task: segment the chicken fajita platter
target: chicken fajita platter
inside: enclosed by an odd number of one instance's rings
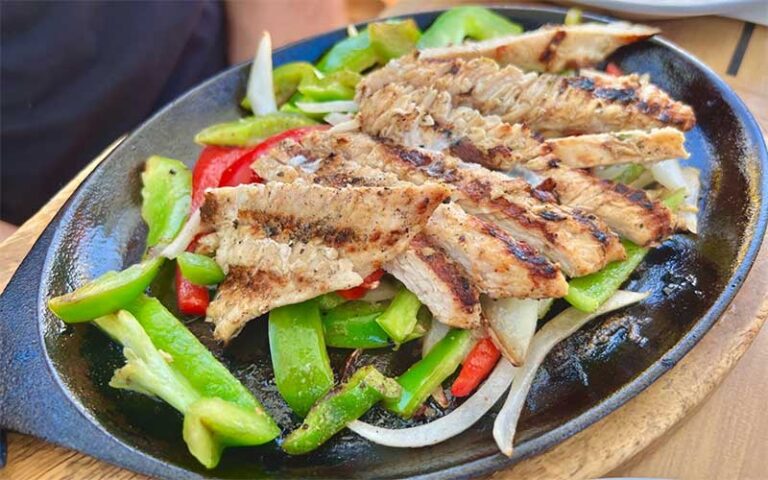
[[[251,64],[210,82],[158,115],[117,150],[134,165],[96,194],[81,191],[65,215],[82,226],[60,231],[50,242],[98,245],[61,258],[49,251],[44,268],[53,273],[40,292],[49,360],[70,390],[90,391],[76,401],[113,435],[167,464],[128,467],[172,477],[176,469],[214,476],[395,476],[481,473],[545,448],[606,414],[676,362],[726,306],[753,259],[765,214],[757,194],[765,181],[754,167],[763,152],[750,156],[750,131],[717,129],[737,122],[731,100],[716,87],[701,87],[702,67],[655,39],[658,29],[624,22],[593,22],[576,10],[561,13],[462,7],[434,14],[374,22],[274,54],[266,32]],[[132,204],[129,214],[115,216],[110,185]]]

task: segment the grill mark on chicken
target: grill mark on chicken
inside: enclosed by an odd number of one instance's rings
[[[503,168],[547,153],[547,147],[523,124],[512,125],[504,122],[497,116],[485,116],[473,108],[453,105],[450,93],[438,91],[429,87],[415,88],[402,83],[392,83],[368,95],[358,95],[359,111],[357,118],[363,132],[409,148],[424,148],[431,150],[450,152],[463,160],[477,163],[493,168]]]
[[[480,293],[466,276],[460,266],[450,259],[446,252],[422,233],[414,237],[406,251],[386,264],[383,268],[400,281],[426,305],[435,318],[442,323],[461,328],[475,328],[481,325]]]
[[[604,60],[619,47],[648,38],[657,33],[657,29],[645,26],[616,22],[609,24],[586,23],[577,25],[549,25],[518,35],[508,36],[460,45],[422,50],[420,56],[425,59],[442,59],[488,57],[503,65],[512,64],[527,70],[558,72],[568,68],[580,68],[596,64]]]
[[[689,106],[673,100],[661,89],[650,83],[648,76],[633,74],[618,77],[583,69],[578,77],[567,77],[551,74],[526,73],[511,65],[502,68],[490,58],[435,60],[423,60],[410,56],[389,62],[386,66],[366,76],[358,86],[358,99],[369,95],[395,82],[406,83],[414,88],[427,87],[450,94],[454,106],[472,107],[484,115],[498,115],[508,124],[523,123],[548,137],[573,134],[596,133],[637,128],[644,129],[669,125],[688,131],[695,123],[695,115]]]
[[[548,176],[557,197],[564,203],[581,208],[601,218],[619,234],[642,246],[657,244],[673,233],[675,225],[671,211],[659,201],[651,200],[643,190],[633,188],[623,184],[604,179],[600,179],[582,170],[555,168],[543,173]]]
[[[455,293],[456,297],[461,303],[463,311],[467,313],[472,313],[476,311],[479,300],[479,293],[464,274],[459,266],[449,258],[445,251],[436,245],[425,236],[421,234],[413,238],[410,245],[417,257],[430,266],[430,267],[444,283],[451,286],[451,290]]]
[[[435,243],[442,247],[454,261],[461,265],[481,292],[495,298],[522,297],[547,298],[564,296],[567,292],[567,284],[563,275],[558,266],[552,263],[525,242],[516,240],[500,228],[465,212],[457,204],[452,203],[442,205],[436,209],[423,232]]]

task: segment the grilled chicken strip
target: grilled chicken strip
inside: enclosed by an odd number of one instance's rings
[[[527,73],[511,65],[502,68],[494,61],[488,58],[441,60],[422,60],[409,56],[390,62],[384,67],[366,76],[358,85],[357,102],[392,83],[403,82],[417,88],[428,87],[449,93],[455,106],[466,106],[474,108],[484,115],[499,115],[507,124],[524,123],[532,129],[549,137],[671,126],[688,131],[695,123],[694,113],[689,106],[673,100],[661,89],[650,83],[648,76],[634,74],[616,77],[593,71],[582,70],[579,76]]]
[[[208,191],[201,212],[202,221],[217,232],[216,260],[228,273],[207,313],[209,320],[216,324],[215,337],[227,341],[238,332],[247,321],[279,306],[309,299],[326,292],[359,285],[363,278],[405,250],[413,237],[421,230],[434,210],[448,195],[447,188],[436,184],[410,185],[389,187],[331,188],[302,182],[293,184],[277,183],[221,188]]]
[[[469,213],[498,225],[519,241],[523,241],[557,263],[569,276],[580,276],[597,271],[611,261],[623,258],[625,253],[616,235],[598,218],[556,203],[553,196],[533,190],[527,183],[484,168],[478,165],[464,164],[439,153],[380,143],[366,135],[357,133],[337,134],[320,131],[310,133],[302,139],[301,145],[312,152],[342,155],[361,164],[396,175],[402,180],[419,184],[430,181],[439,181],[453,188],[453,198]]]
[[[558,162],[573,168],[584,168],[629,163],[644,163],[655,162],[673,158],[688,158],[689,154],[684,146],[685,138],[683,133],[671,126],[648,131],[636,130],[598,134],[583,135],[551,139],[546,142],[551,152],[551,156],[542,156],[527,162],[526,167],[536,170],[546,169],[552,157],[556,158]]]
[[[480,295],[460,266],[450,259],[446,252],[421,233],[415,237],[406,251],[386,264],[383,268],[400,281],[426,305],[437,320],[448,325],[461,328],[475,328],[480,326],[481,318]]]
[[[478,163],[491,168],[504,168],[547,153],[548,149],[532,133],[526,126],[519,124],[511,125],[502,121],[499,116],[485,116],[473,108],[460,106],[454,107],[449,93],[428,87],[415,88],[403,83],[392,83],[360,99],[358,118],[363,132],[411,148],[423,148],[450,153],[463,160]]]
[[[542,173],[548,178],[537,189],[554,192],[562,203],[582,209],[600,217],[616,232],[635,243],[644,246],[657,244],[673,233],[675,222],[671,211],[659,201],[649,199],[643,190],[635,189],[622,184],[598,178],[584,170],[560,168],[553,168]]]
[[[549,261],[526,243],[517,241],[503,230],[464,212],[457,204],[441,204],[436,208],[424,231],[434,243],[443,248],[447,255],[461,266],[481,292],[495,298],[522,297],[547,298],[564,296],[567,292],[567,284],[558,266]],[[299,178],[305,181],[342,187],[346,185],[337,183],[339,178],[349,179],[356,184],[387,185],[381,181],[386,178],[390,185],[399,183],[398,177],[343,159],[341,155],[333,155],[323,159],[317,158],[306,164],[287,165],[294,154],[304,148],[293,140],[286,140],[276,149],[261,158],[252,166],[258,175],[266,179],[270,179],[270,172],[281,172],[287,168],[297,171],[289,175],[280,173],[273,176],[272,181],[292,181]],[[308,172],[302,165],[312,165],[312,173]],[[305,151],[303,155],[312,155]]]
[[[502,37],[480,42],[442,48],[425,49],[420,52],[420,59],[442,59],[488,57],[503,65],[511,64],[523,69],[546,72],[558,72],[568,69],[575,69],[594,65],[604,60],[619,47],[649,38],[660,31],[655,28],[618,22],[606,24],[588,23],[576,25],[550,25],[518,35]]]
[[[557,298],[565,296],[568,290],[568,285],[560,269],[527,244],[514,239],[504,231],[494,225],[468,214],[460,207],[454,203],[439,205],[428,222],[424,232],[436,244],[449,254],[467,272],[473,283],[482,292],[493,298]]]

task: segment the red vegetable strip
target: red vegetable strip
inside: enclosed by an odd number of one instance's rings
[[[347,300],[355,300],[364,296],[368,290],[375,288],[378,286],[379,281],[385,272],[383,270],[379,269],[366,277],[361,285],[348,289],[342,290],[335,292]]]
[[[193,170],[193,182],[191,209],[193,211],[201,206],[204,200],[204,193],[206,189],[218,187],[220,183],[223,173],[233,164],[247,154],[252,152],[255,148],[240,148],[209,146],[203,149]]]
[[[179,268],[177,267],[175,284],[176,288],[178,308],[183,313],[189,315],[205,315],[207,307],[210,301],[208,289],[203,286],[194,285],[182,276]]]
[[[613,62],[609,62],[606,66],[605,71],[609,74],[615,76],[623,76],[624,74],[623,70],[614,63]]]
[[[464,397],[468,395],[478,387],[480,383],[488,377],[500,358],[501,353],[489,337],[486,337],[477,342],[465,359],[459,375],[454,382],[451,388],[451,393],[456,397]]]

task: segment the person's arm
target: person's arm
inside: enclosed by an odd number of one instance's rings
[[[252,58],[263,30],[269,30],[274,46],[279,46],[292,41],[345,25],[347,21],[346,9],[344,0],[225,0],[226,7],[229,45],[228,51],[230,63],[239,63]]]

